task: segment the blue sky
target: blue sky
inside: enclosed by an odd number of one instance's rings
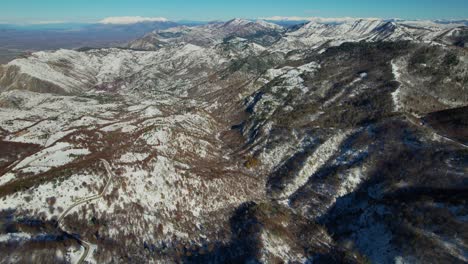
[[[130,16],[163,17],[173,20],[185,19],[190,20],[206,20],[227,19],[235,17],[251,18],[275,16],[334,17],[370,17],[416,19],[468,19],[468,0],[389,0],[385,1],[371,0],[233,0],[229,1],[225,0],[118,0],[1,0],[0,7],[0,22],[23,23],[43,21],[91,22],[112,16]]]

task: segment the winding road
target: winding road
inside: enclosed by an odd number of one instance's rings
[[[100,199],[104,196],[110,185],[115,175],[112,171],[110,165],[107,160],[101,159],[109,176],[106,184],[100,193],[96,195],[80,199],[65,210],[60,216],[57,221],[59,228],[60,227],[65,217],[75,208],[83,204],[96,200]],[[81,243],[84,248],[84,252],[80,258],[77,262],[77,264],[81,264],[85,261],[89,254],[91,246],[90,243],[83,240],[77,237],[74,237]]]
[[[421,119],[412,114],[406,113],[404,115],[409,122],[418,127],[422,127],[422,128],[427,130],[430,133],[438,137],[454,144],[462,148],[464,148],[468,149],[468,145],[462,143],[458,141],[448,137],[441,134],[436,130],[427,124],[421,123]]]

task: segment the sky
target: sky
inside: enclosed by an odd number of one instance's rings
[[[163,17],[173,20],[225,20],[236,17],[243,18],[255,18],[276,16],[317,17],[367,17],[417,19],[468,19],[468,0],[388,0],[384,1],[374,0],[230,0],[94,0],[0,0],[0,22],[5,23],[83,22],[95,22],[107,17],[126,16]]]

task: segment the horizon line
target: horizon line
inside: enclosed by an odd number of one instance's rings
[[[363,19],[370,20],[421,21],[431,21],[435,22],[440,21],[447,22],[468,21],[468,18],[447,18],[425,19],[407,19],[395,17],[393,18],[365,17],[352,17],[348,16],[338,17],[322,17],[316,16],[312,17],[290,16],[273,16],[253,18],[248,18],[236,17],[228,19],[169,19],[162,17],[152,17],[130,16],[117,16],[113,17],[107,17],[100,19],[93,19],[78,21],[80,20],[34,20],[18,22],[19,21],[0,21],[0,25],[9,25],[24,26],[43,25],[78,24],[94,24],[117,25],[128,25],[141,23],[162,22],[182,22],[186,21],[195,22],[216,22],[220,21],[223,22],[230,21],[234,19],[241,19],[254,21],[257,20],[271,21],[286,22],[291,22],[312,21],[325,23],[340,22],[346,22],[346,21]]]

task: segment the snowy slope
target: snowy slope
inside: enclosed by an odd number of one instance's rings
[[[218,22],[210,23],[206,25],[191,27],[182,26],[160,31],[156,31],[148,34],[141,39],[135,40],[129,44],[129,48],[140,49],[156,49],[161,47],[170,43],[177,43],[184,42],[202,46],[209,46],[221,43],[225,38],[232,37],[252,38],[258,42],[262,42],[275,41],[267,38],[269,36],[274,37],[283,31],[282,27],[278,25],[260,20],[252,22],[252,21],[241,19],[235,19],[225,22]]]
[[[163,78],[158,82],[163,82],[164,76],[172,72],[176,75],[182,75],[192,70],[209,70],[214,66],[222,64],[224,60],[212,50],[193,45],[171,46],[156,52],[141,52],[121,49],[95,50],[82,52],[67,50],[60,50],[53,52],[41,52],[33,53],[30,57],[16,60],[2,67],[1,71],[10,73],[0,78],[1,87],[6,90],[26,87],[24,75],[36,81],[43,81],[42,87],[30,86],[30,90],[47,91],[47,86],[58,87],[66,93],[75,93],[87,91],[94,89],[115,90],[126,90],[138,87],[146,87],[151,86],[151,80],[158,76]]]
[[[154,263],[255,263],[259,262],[376,263],[426,263],[436,258],[448,263],[463,263],[466,237],[462,232],[467,214],[463,199],[467,165],[465,117],[468,104],[466,88],[468,58],[463,48],[465,28],[425,22],[387,21],[376,19],[348,19],[332,24],[314,22],[288,29],[262,21],[234,20],[191,27],[180,27],[154,32],[131,43],[133,49],[94,49],[83,51],[62,50],[34,53],[0,67],[0,253],[7,252],[6,263],[75,262],[82,258],[91,263],[147,262]]]

